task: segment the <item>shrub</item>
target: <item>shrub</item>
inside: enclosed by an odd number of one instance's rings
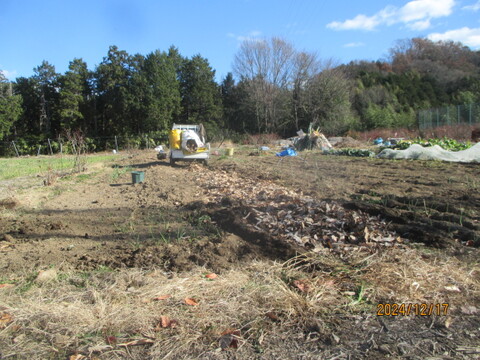
[[[472,145],[470,141],[464,142],[459,142],[454,139],[446,138],[448,137],[444,137],[440,139],[423,139],[419,138],[411,140],[406,140],[402,141],[395,146],[395,148],[400,149],[405,149],[414,144],[419,144],[425,147],[429,147],[431,146],[438,145],[446,150],[454,151],[458,151],[467,149],[471,147]]]

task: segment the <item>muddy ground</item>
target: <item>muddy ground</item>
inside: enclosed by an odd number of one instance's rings
[[[280,158],[250,149],[237,149],[233,157],[218,156],[213,158],[209,167],[180,163],[172,168],[166,161],[157,161],[154,152],[143,151],[119,157],[115,163],[91,169],[85,173],[56,178],[50,186],[43,186],[43,176],[0,184],[2,194],[0,226],[0,283],[14,283],[23,276],[52,268],[60,272],[127,269],[159,269],[168,274],[187,273],[198,266],[219,273],[246,266],[253,261],[283,263],[297,255],[311,252],[333,256],[348,265],[350,253],[357,251],[356,259],[394,250],[397,257],[413,249],[430,264],[455,261],[470,269],[470,285],[455,283],[430,284],[435,290],[450,291],[442,300],[449,302],[454,325],[450,326],[446,316],[376,316],[377,303],[399,302],[402,298],[384,291],[371,298],[368,310],[348,312],[302,322],[303,336],[279,340],[287,344],[283,350],[249,354],[244,347],[217,358],[385,358],[474,358],[480,355],[480,295],[478,286],[480,279],[478,258],[480,242],[480,168],[478,164],[454,164],[439,162],[370,159],[328,156],[306,151],[296,158]],[[286,236],[273,228],[283,229],[282,224],[269,225],[261,220],[273,211],[296,212],[295,207],[305,197],[310,207],[332,206],[350,219],[352,215],[374,222],[386,241],[369,242],[352,229],[345,237],[300,239],[285,225]],[[145,183],[131,184],[131,169],[145,171]],[[335,278],[333,270],[316,262],[307,272],[324,272]],[[348,280],[337,278],[345,293],[359,289],[348,289]],[[13,307],[0,291],[0,306]],[[321,213],[335,219],[335,210]],[[310,220],[306,219],[300,226],[307,229]],[[203,352],[203,358],[216,358]],[[319,215],[312,209],[311,217]]]

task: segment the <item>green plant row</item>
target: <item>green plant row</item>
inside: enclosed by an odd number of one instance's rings
[[[465,142],[460,142],[454,139],[446,138],[448,137],[444,137],[439,139],[424,139],[418,138],[411,140],[404,140],[399,142],[394,148],[402,150],[406,149],[413,144],[418,144],[427,147],[438,145],[446,150],[453,151],[458,151],[468,149],[473,145],[469,141]]]
[[[356,157],[373,157],[375,156],[375,152],[371,150],[365,149],[344,148],[342,149],[338,149],[324,150],[322,154],[331,155],[351,156]]]
[[[70,155],[62,157],[31,157],[9,158],[0,158],[0,180],[10,179],[23,176],[27,176],[37,174],[43,174],[49,171],[62,171],[69,170],[73,167],[75,162],[73,156]],[[117,155],[111,155],[98,154],[96,155],[89,155],[86,159],[87,163],[90,164],[101,162],[109,162],[117,159]]]

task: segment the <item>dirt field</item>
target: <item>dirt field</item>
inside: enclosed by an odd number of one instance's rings
[[[480,165],[338,157],[308,151],[295,158],[280,158],[247,148],[235,149],[235,157],[214,156],[208,168],[195,164],[168,165],[167,160],[157,162],[154,151],[120,155],[117,162],[93,167],[85,173],[53,179],[51,186],[43,186],[45,176],[11,180],[0,185],[0,359],[154,359],[158,358],[249,359],[355,359],[370,358],[447,359],[478,358],[480,354],[480,222]],[[145,171],[145,183],[132,185],[130,171],[134,169]],[[398,316],[387,316],[394,307]]]

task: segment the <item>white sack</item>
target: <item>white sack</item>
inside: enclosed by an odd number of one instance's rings
[[[181,146],[183,150],[189,151],[193,150],[187,144],[188,141],[190,145],[192,143],[188,140],[192,140],[196,143],[196,147],[199,148],[204,147],[203,143],[196,132],[192,130],[183,130],[181,134]]]

